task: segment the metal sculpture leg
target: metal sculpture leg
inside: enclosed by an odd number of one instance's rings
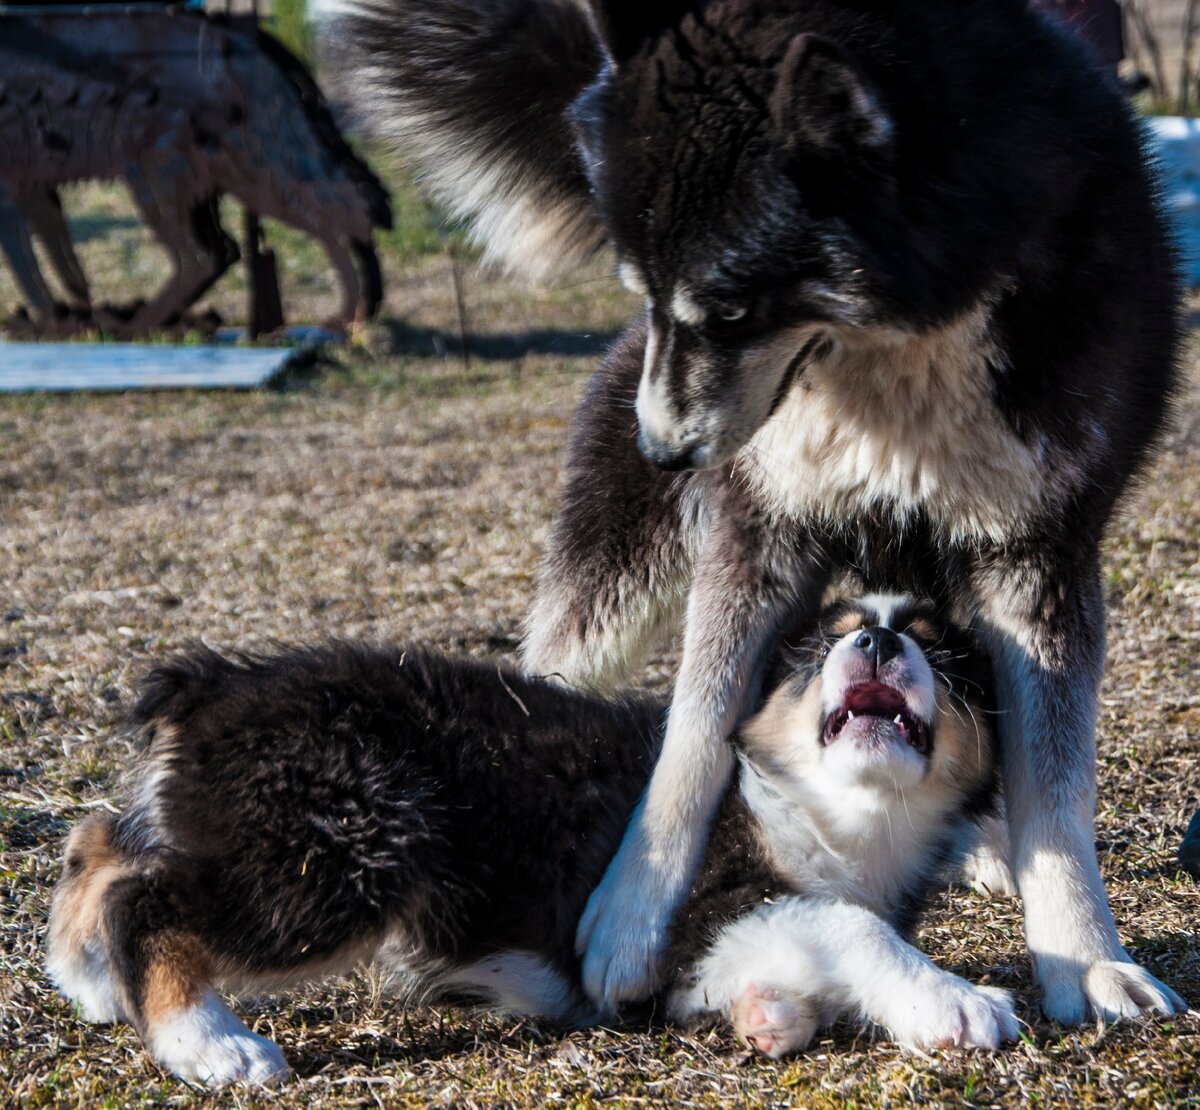
[[[31,240],[29,226],[12,194],[0,183],[0,247],[28,301],[31,312],[42,325],[49,326],[56,314],[54,298],[43,277]]]
[[[341,302],[339,314],[331,323],[343,329],[349,330],[364,322],[368,315],[367,301],[353,251],[340,239],[322,238],[321,243],[337,275],[340,292]]]
[[[87,278],[73,246],[70,231],[64,215],[60,197],[55,189],[47,187],[21,190],[16,195],[16,203],[32,234],[40,240],[53,268],[69,298],[68,303],[73,310],[86,313],[91,309],[91,298]]]
[[[126,326],[130,332],[142,332],[172,324],[224,273],[238,256],[237,248],[220,227],[213,198],[207,198],[186,209],[178,200],[181,190],[177,176],[167,172],[151,175],[140,170],[129,172],[127,179],[143,220],[172,259],[173,275],[152,300],[137,309]]]

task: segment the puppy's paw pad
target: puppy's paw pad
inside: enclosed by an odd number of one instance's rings
[[[274,1085],[287,1079],[290,1071],[281,1050],[270,1040],[252,1033],[214,996],[209,995],[202,1003],[172,1015],[155,1027],[148,1038],[152,1054],[160,1065],[181,1078],[211,1086],[223,1086],[231,1084]]]
[[[1083,986],[1092,1014],[1107,1021],[1153,1013],[1168,1015],[1186,1012],[1188,1006],[1181,997],[1135,963],[1123,961],[1105,961],[1092,964],[1083,975]]]
[[[901,1044],[921,1049],[950,1047],[996,1049],[1003,1043],[1017,1038],[1018,1024],[1011,998],[1005,990],[976,986],[945,972],[930,988],[915,986],[910,1011],[892,1024],[892,1034]]]
[[[734,1001],[731,1012],[731,1019],[736,1035],[761,1053],[775,1059],[803,1050],[811,1041],[819,1025],[819,1012],[810,999],[788,992],[782,992],[752,984]]]

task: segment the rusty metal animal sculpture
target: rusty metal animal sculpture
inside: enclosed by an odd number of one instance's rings
[[[92,178],[122,178],[128,185],[142,217],[171,258],[172,275],[158,292],[130,312],[117,330],[135,335],[176,322],[239,256],[237,246],[220,225],[217,199],[227,192],[254,212],[300,229],[322,244],[338,276],[342,299],[337,322],[346,327],[375,313],[382,295],[381,274],[372,241],[374,229],[392,226],[387,191],[341,137],[322,95],[304,65],[274,38],[247,24],[172,7],[136,5],[127,7],[24,7],[0,9],[0,243],[41,330],[59,331],[72,320],[91,319],[92,305],[87,279],[72,246],[56,190],[65,183]],[[31,238],[39,238],[67,296],[68,305],[58,305],[39,267]]]

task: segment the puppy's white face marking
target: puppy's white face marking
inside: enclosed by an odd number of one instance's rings
[[[857,898],[886,909],[891,898],[927,866],[929,848],[947,829],[946,822],[968,793],[986,783],[993,764],[993,738],[971,688],[960,694],[939,680],[917,637],[934,646],[942,632],[928,611],[903,598],[873,598],[831,615],[820,639],[804,646],[799,671],[779,687],[764,707],[741,731],[747,759],[759,772],[745,776],[742,794],[758,816],[779,866],[814,883],[851,884]]]
[[[908,635],[898,634],[901,653],[875,670],[869,657],[857,645],[866,633],[857,630],[846,633],[830,650],[822,675],[821,700],[826,720],[821,758],[828,773],[844,778],[848,785],[876,785],[882,788],[907,788],[919,783],[929,769],[925,737],[936,726],[936,695],[934,675],[922,650]]]
[[[674,356],[673,333],[668,329],[665,335],[653,318],[648,326],[643,368],[635,405],[639,426],[649,440],[676,449],[692,437],[694,429],[679,411],[676,398],[669,387],[670,371],[667,365]]]
[[[281,1050],[272,1042],[252,1032],[209,990],[198,1003],[175,1013],[148,1029],[147,1044],[154,1059],[171,1073],[190,1081],[216,1086],[238,1083],[266,1085],[280,1083],[288,1077],[289,1069]]]

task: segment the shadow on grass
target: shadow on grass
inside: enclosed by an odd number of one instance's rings
[[[589,333],[552,329],[537,329],[507,333],[469,333],[466,337],[467,354],[471,357],[486,361],[514,361],[530,355],[549,355],[567,358],[598,357],[606,353],[618,335],[610,331]],[[462,352],[462,339],[458,333],[447,329],[415,327],[400,321],[388,321],[385,325],[388,331],[392,353],[414,357],[459,357]]]

